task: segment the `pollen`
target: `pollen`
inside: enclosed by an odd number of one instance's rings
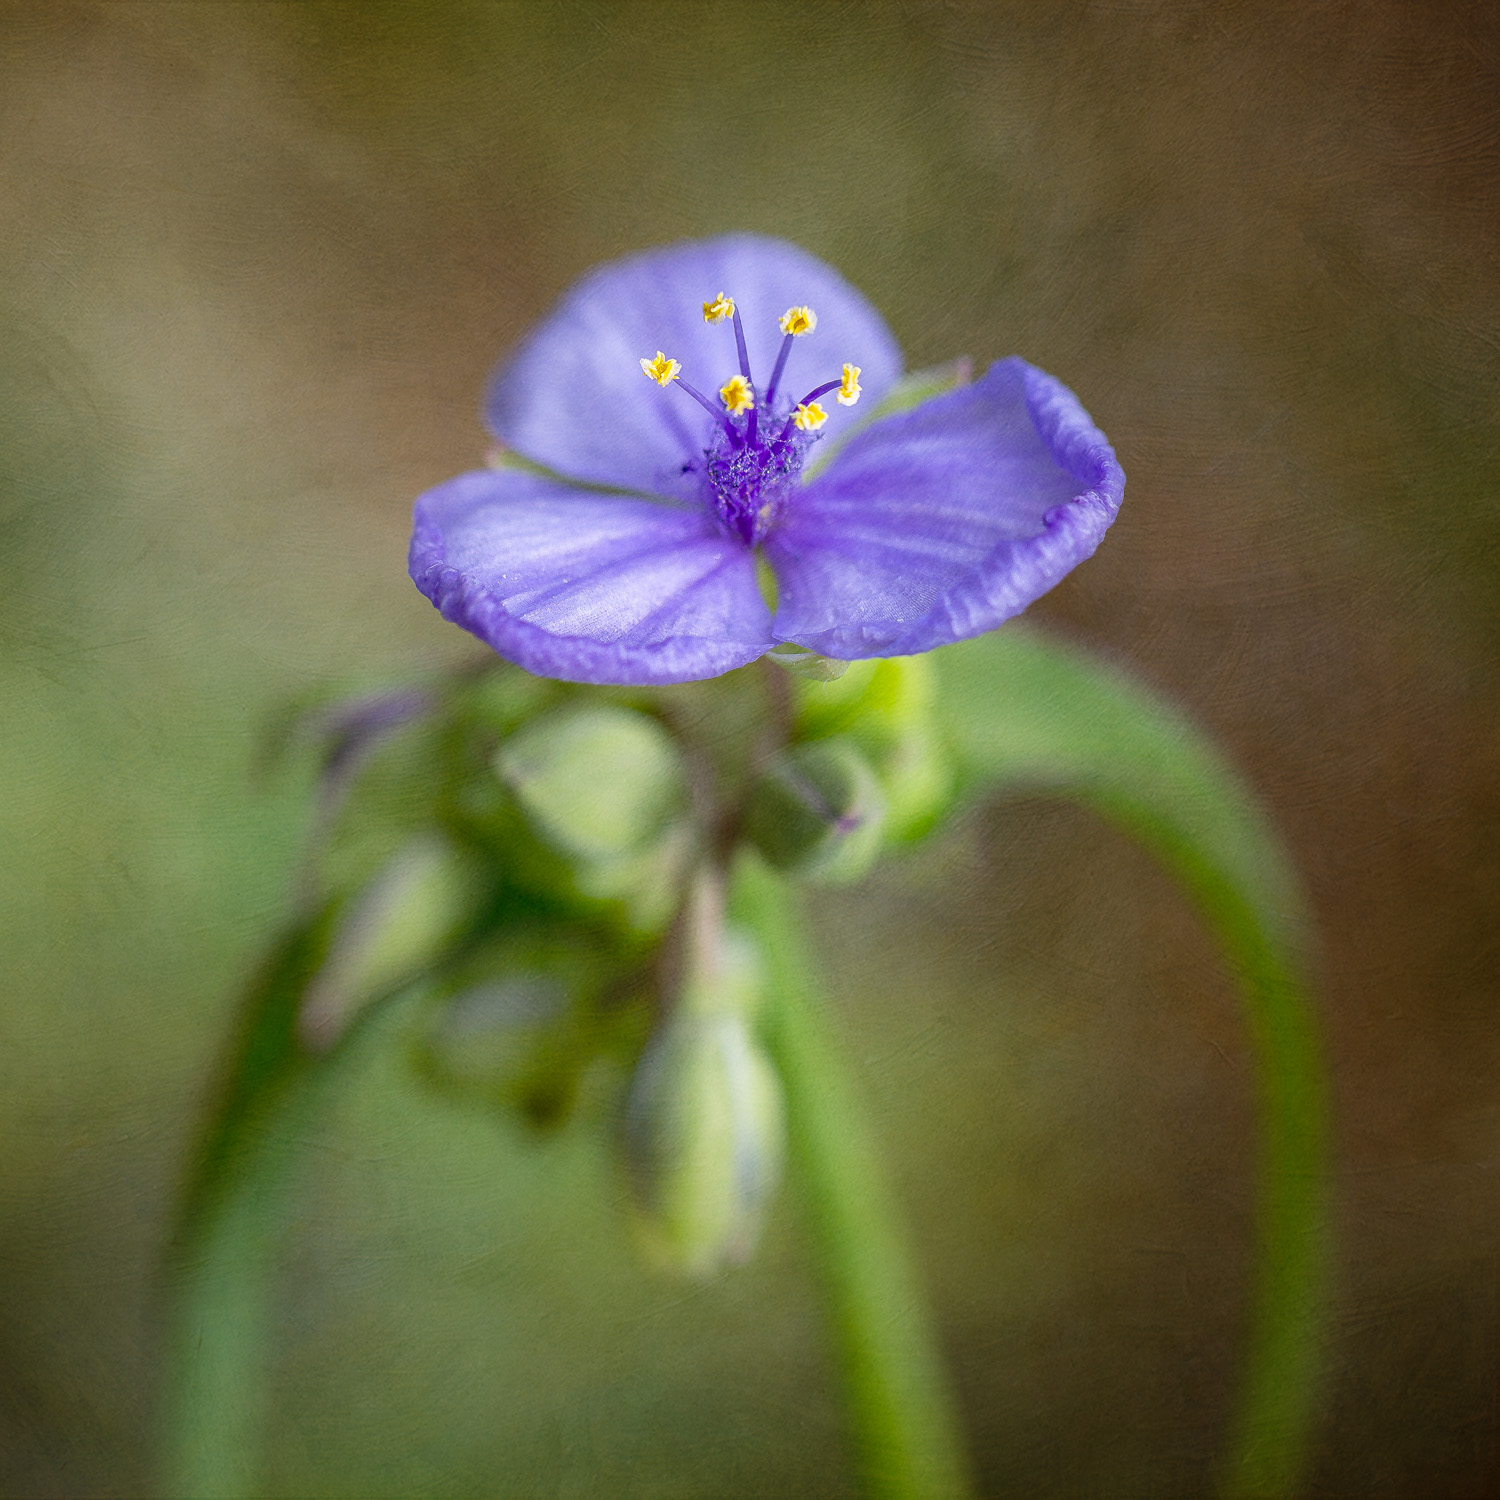
[[[719,394],[727,411],[732,414],[738,415],[753,409],[755,405],[753,388],[743,375],[734,375],[720,389]]]
[[[658,350],[654,359],[640,359],[640,365],[643,373],[663,388],[678,377],[681,367],[679,362],[666,356],[662,351]]]
[[[732,316],[735,310],[735,302],[721,291],[714,300],[702,304],[704,320],[710,324],[717,324]]]
[[[809,306],[792,306],[779,320],[780,329],[785,335],[798,336],[810,333],[816,328],[817,316]]]
[[[818,402],[799,404],[791,418],[794,425],[803,432],[816,432],[827,422],[828,413]]]
[[[842,377],[836,399],[841,406],[852,406],[857,403],[861,392],[858,378],[862,368],[845,362],[842,372]]]

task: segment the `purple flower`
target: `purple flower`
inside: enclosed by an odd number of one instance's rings
[[[1016,357],[994,364],[979,381],[860,426],[856,401],[877,407],[901,377],[901,353],[877,311],[832,269],[786,242],[744,235],[661,248],[600,267],[575,286],[492,382],[485,419],[515,463],[458,476],[417,500],[409,572],[443,614],[534,674],[590,683],[661,684],[721,675],[788,641],[838,659],[912,654],[990,630],[1024,609],[1094,550],[1118,510],[1125,480],[1110,446],[1065,386]],[[802,473],[820,440],[848,437],[811,479]],[[757,559],[768,562],[777,583],[774,609],[762,597]]]

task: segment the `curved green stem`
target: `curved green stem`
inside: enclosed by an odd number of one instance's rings
[[[986,788],[1059,795],[1091,807],[1151,849],[1187,892],[1218,939],[1243,998],[1254,1061],[1259,1111],[1257,1263],[1248,1354],[1219,1488],[1234,1500],[1288,1495],[1296,1488],[1316,1415],[1321,1363],[1320,1322],[1329,1257],[1327,1166],[1328,1088],[1315,1009],[1304,973],[1308,923],[1298,883],[1278,840],[1242,783],[1198,729],[1144,689],[1065,646],[1016,626],[939,654],[954,745],[974,781]]]
[[[248,999],[245,1030],[190,1185],[176,1236],[165,1417],[164,1493],[182,1500],[246,1500],[262,1493],[256,1470],[269,1356],[267,1344],[275,1270],[297,1151],[335,1082],[344,1076],[394,1004],[422,992],[419,985],[403,985],[364,1007],[328,1052],[312,1054],[296,1038],[297,1016],[308,978],[326,952],[333,911],[327,909],[295,929],[277,949]]]
[[[851,1083],[828,1027],[804,921],[784,885],[759,862],[746,858],[736,870],[735,913],[756,931],[766,952],[770,983],[763,1029],[785,1088],[794,1169],[799,1173],[830,1310],[854,1440],[867,1491],[874,1500],[954,1500],[972,1493],[956,1410],[926,1310],[926,1301]]]

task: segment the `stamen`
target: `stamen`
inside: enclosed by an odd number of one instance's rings
[[[845,363],[841,380],[826,382],[807,393],[797,405],[795,412],[783,428],[778,441],[786,439],[794,422],[802,431],[814,431],[821,427],[828,417],[825,409],[816,404],[821,397],[837,389],[839,403],[848,407],[857,403],[861,390],[857,379],[861,368]]]
[[[819,398],[841,386],[841,381],[829,381],[809,392],[802,398],[786,421],[776,439],[776,444],[782,444],[788,439],[794,425],[804,432],[816,432],[826,423],[828,416],[826,409],[819,404]]]
[[[751,412],[747,433],[747,441],[753,445],[756,439],[757,418],[753,398],[753,387],[746,343],[744,337],[740,313],[734,300],[721,291],[713,301],[701,304],[705,323],[718,324],[728,317],[732,317],[744,395],[735,397],[736,404],[731,403],[728,385],[720,392],[729,410],[737,414],[747,410]]]
[[[841,387],[841,381],[829,381],[819,386],[805,395],[798,404],[799,406],[814,402],[824,395]]]
[[[790,307],[778,322],[783,334],[794,337],[810,333],[815,329],[817,321],[816,314],[808,305]]]
[[[732,441],[738,445],[739,436],[729,418],[720,407],[707,396],[679,377],[676,382],[679,388],[696,401],[720,423]]]
[[[764,404],[769,408],[779,387],[781,377],[789,354],[793,339],[811,332],[816,328],[816,315],[810,307],[804,305],[789,308],[779,321],[784,337],[770,381],[764,393]]]
[[[713,416],[716,422],[720,423],[733,443],[738,444],[740,439],[733,424],[723,410],[708,397],[680,377],[681,366],[679,362],[666,356],[662,351],[658,351],[654,360],[641,359],[639,363],[644,374],[664,389],[669,383],[674,383]]]
[[[753,410],[755,405],[753,388],[748,380],[742,375],[737,375],[730,378],[721,389],[719,393],[725,407],[731,414],[737,415]]]
[[[662,351],[658,350],[654,360],[641,359],[639,363],[643,373],[664,388],[671,382],[678,378],[681,367],[679,362],[666,356]]]
[[[739,311],[737,307],[733,310],[733,325],[741,374],[747,385],[753,387],[747,348]],[[744,439],[752,448],[756,445],[758,437],[758,411],[752,403]]]

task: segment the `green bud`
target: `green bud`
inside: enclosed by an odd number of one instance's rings
[[[924,834],[951,805],[955,787],[951,758],[939,734],[935,715],[936,675],[929,657],[915,656],[857,662],[841,679],[823,684],[804,683],[799,690],[797,718],[799,736],[815,742],[834,736],[848,737],[865,752],[880,784],[887,808],[886,837],[891,842],[906,842]]]
[[[784,1110],[779,1082],[751,1027],[763,982],[758,955],[748,938],[724,929],[721,886],[715,876],[704,873],[695,884],[674,934],[677,991],[672,1011],[642,1055],[632,1081],[624,1118],[624,1145],[637,1224],[650,1257],[665,1267],[700,1276],[750,1256],[765,1212],[779,1180],[784,1149]]]
[[[670,1011],[637,1063],[625,1109],[624,1145],[636,1225],[650,1258],[666,1269],[705,1276],[726,1263],[748,1259],[780,1176],[786,1133],[780,1083],[754,1035],[753,1020],[764,982],[758,952],[749,937],[724,927],[724,890],[721,872],[705,866],[692,882],[668,943],[663,970],[670,993]]]
[[[434,711],[389,724],[361,739],[356,732],[329,743],[325,749],[320,802],[309,842],[309,879],[315,867],[317,887],[346,894],[363,888],[416,838],[424,837],[433,826],[437,796],[432,767],[440,759],[443,734],[440,711]]]
[[[644,997],[629,981],[637,959],[606,942],[597,929],[574,921],[504,922],[454,970],[449,987],[432,1005],[414,1041],[414,1063],[425,1080],[446,1092],[520,1115],[533,1127],[560,1125],[573,1109],[591,1063],[604,1054],[635,1055],[645,1030]]]
[[[625,1121],[625,1144],[638,1225],[649,1255],[661,1265],[690,1274],[705,1275],[728,1263],[744,1262],[753,1251],[765,1211],[779,1181],[784,1147],[784,1111],[779,1081],[743,1015],[675,1015],[642,1056],[632,1083]]]
[[[670,825],[658,840],[641,853],[616,859],[581,862],[574,867],[573,884],[579,893],[592,899],[617,903],[626,929],[638,935],[657,933],[668,923],[680,898],[683,875],[698,849],[698,836],[690,821],[684,818]]]
[[[448,1000],[421,1042],[416,1061],[429,1080],[455,1092],[519,1110],[539,1126],[555,1123],[568,1113],[576,1089],[578,1068],[574,1062],[582,1041],[571,1006],[572,996],[562,974],[534,969],[509,971],[465,990]]]
[[[359,1008],[430,966],[472,917],[485,888],[481,868],[442,838],[429,834],[412,841],[393,857],[340,914],[324,961],[307,988],[298,1021],[304,1043],[317,1051],[333,1046]]]
[[[625,707],[602,705],[562,707],[526,724],[504,741],[495,755],[495,769],[516,798],[539,836],[557,852],[580,861],[615,861],[643,854],[687,805],[686,779],[680,755],[670,735],[653,719]]]
[[[869,869],[878,855],[885,812],[882,790],[864,755],[850,739],[838,738],[795,746],[776,755],[752,794],[747,812],[746,835],[771,865],[799,877],[824,883],[840,883],[858,879]]]

